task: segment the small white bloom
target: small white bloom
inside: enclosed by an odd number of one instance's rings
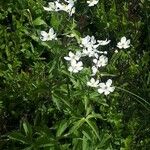
[[[93,59],[93,61],[97,67],[102,67],[106,66],[108,62],[108,58],[106,56],[102,55],[98,58],[100,59]]]
[[[81,45],[82,43],[81,47],[84,47],[82,46],[87,47],[87,45],[89,45],[91,38],[88,34],[85,38],[81,38]]]
[[[89,0],[86,2],[90,5],[87,6],[91,6],[90,7],[95,5],[100,1],[98,0]]]
[[[87,82],[87,85],[91,87],[98,87],[99,85],[99,80],[95,80],[94,78],[91,78],[89,82]]]
[[[118,53],[118,50],[113,51],[116,53]]]
[[[50,28],[48,33],[44,31],[41,31],[41,35],[40,39],[43,41],[49,41],[55,39],[53,40],[57,40],[56,36],[56,32],[55,34],[53,28]]]
[[[96,40],[94,36],[91,36],[91,38],[88,34],[85,38],[81,38],[81,45],[79,46],[86,48],[91,49],[95,49],[100,45],[96,44]]]
[[[84,57],[85,56],[92,57],[97,57],[98,56],[97,51],[96,49],[85,49],[87,48],[83,49],[82,53]]]
[[[122,37],[120,42],[117,43],[117,47],[120,49],[123,49],[121,48],[126,49],[130,47],[130,39],[128,40],[127,41],[126,37]]]
[[[69,3],[67,4],[63,3],[59,3],[59,1],[55,2],[56,4],[57,9],[60,10],[64,11],[68,13],[70,14],[68,15],[72,16],[73,13],[75,13],[74,1],[72,0],[65,0],[66,3]]]
[[[49,11],[55,11],[56,9],[56,4],[53,2],[49,2],[48,5],[48,7],[44,7],[43,6],[44,10]]]
[[[99,45],[103,46],[109,44],[110,42],[110,40],[106,40],[108,39],[104,40],[100,40],[96,41],[100,44]]]
[[[77,73],[83,69],[83,64],[81,61],[77,62],[76,60],[72,60],[71,63],[71,65],[68,69],[70,72]]]
[[[75,54],[70,51],[69,54],[69,56],[63,58],[66,60],[69,61],[75,60],[78,61],[79,60],[81,56],[81,52],[77,51],[76,54]]]
[[[103,92],[106,96],[107,95],[115,90],[115,87],[110,85],[112,85],[112,81],[110,78],[109,81],[108,79],[106,83],[100,83],[99,85],[100,89],[99,87],[98,91],[101,95]]]

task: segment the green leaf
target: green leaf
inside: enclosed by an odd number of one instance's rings
[[[34,25],[36,26],[45,25],[47,23],[45,21],[40,18],[42,17],[40,17],[36,18],[33,22]]]
[[[58,30],[58,28],[60,25],[62,21],[62,16],[60,16],[57,14],[52,14],[51,17],[51,25],[52,25],[54,29]]]
[[[85,136],[83,136],[83,137],[82,141],[83,139],[82,144],[82,150],[89,150],[89,145]]]
[[[56,136],[61,136],[64,131],[65,131],[68,126],[68,122],[65,120],[63,120],[60,124],[57,131]]]
[[[27,121],[24,121],[22,125],[23,125],[23,128],[27,137],[28,135],[31,139],[32,133],[32,129],[30,125]]]
[[[75,122],[73,127],[71,128],[69,132],[70,134],[76,132],[82,125],[85,121],[85,118],[80,119],[79,121]]]
[[[8,135],[9,139],[10,139],[21,142],[21,143],[25,144],[29,144],[30,143],[23,134],[22,134],[18,132],[13,132]]]
[[[98,129],[95,123],[94,122],[87,119],[84,120],[87,122],[87,123],[91,128],[99,140],[100,140]]]
[[[99,114],[94,113],[89,115],[85,118],[87,119],[94,118],[102,119],[103,121],[103,117]]]

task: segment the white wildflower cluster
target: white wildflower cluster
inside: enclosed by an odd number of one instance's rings
[[[66,60],[70,62],[70,67],[68,69],[70,72],[77,73],[83,69],[83,65],[82,61],[79,61],[80,57],[81,57],[81,53],[79,51],[75,53],[77,54],[75,54],[70,51],[69,54],[69,56],[63,58]]]
[[[99,51],[98,48],[99,46],[103,46],[109,44],[110,42],[110,40],[107,40],[107,39],[103,41],[104,40],[96,40],[94,36],[92,36],[90,37],[89,35],[87,36],[86,37],[81,39],[81,45],[79,45],[83,48],[82,53],[83,56],[87,56],[91,58],[92,58],[93,63],[92,70],[92,75],[95,75],[97,73],[98,69],[98,68],[103,67],[107,65],[108,59],[104,54],[108,54],[107,53],[106,51]]]
[[[63,58],[71,63],[68,69],[70,72],[77,73],[83,69],[83,64],[81,60],[79,60],[83,57],[88,57],[92,60],[93,66],[91,67],[92,75],[93,76],[95,76],[98,71],[99,68],[107,66],[108,60],[107,56],[104,55],[108,53],[105,51],[99,51],[98,48],[99,46],[103,46],[109,44],[110,42],[110,40],[96,40],[94,36],[90,36],[88,34],[85,38],[81,38],[81,40],[80,47],[82,48],[81,52],[79,51],[78,50],[75,54],[70,51],[69,54],[69,56]],[[107,95],[111,92],[113,92],[115,88],[112,85],[111,87],[112,81],[110,78],[106,83],[100,83],[99,80],[96,80],[92,77],[90,81],[87,82],[87,85],[98,89],[98,91],[101,95],[103,92],[106,96]]]
[[[67,56],[63,58],[69,62],[69,66],[68,70],[73,73],[77,73],[81,71],[83,68],[83,63],[81,59],[83,57],[88,57],[88,59],[91,59],[91,77],[90,81],[87,82],[87,86],[89,86],[97,89],[97,90],[100,94],[104,93],[104,95],[108,95],[110,93],[114,91],[115,87],[113,86],[112,85],[112,81],[113,80],[109,79],[104,83],[102,81],[101,83],[99,79],[95,80],[95,79],[98,75],[97,74],[101,68],[105,67],[108,63],[107,51],[103,51],[99,50],[100,45],[101,46],[104,46],[110,43],[110,40],[96,40],[94,36],[90,36],[88,35],[85,37],[80,39],[80,48],[81,50],[74,53],[70,51],[69,52],[68,56]],[[75,11],[74,2],[77,0],[64,0],[64,3],[63,3],[58,0],[54,1],[56,2],[50,2],[48,3],[48,7],[44,7],[44,10],[49,11],[63,11],[67,12],[71,17]],[[46,41],[57,40],[56,33],[55,33],[53,28],[50,28],[48,33],[45,31],[41,31],[41,35],[40,38],[42,41]],[[117,43],[117,47],[120,49],[126,49],[130,47],[130,40],[127,40],[126,37],[122,37],[120,41],[120,42]],[[89,7],[96,5],[99,1],[100,0],[88,0],[87,2]],[[114,51],[117,52],[118,52],[118,50]]]
[[[91,87],[97,88],[97,89],[100,94],[104,93],[104,95],[108,95],[109,94],[115,90],[115,88],[116,87],[112,86],[112,80],[110,79],[108,79],[106,83],[101,82],[98,80],[93,79],[95,78],[91,78],[90,81],[87,82],[87,85]]]
[[[75,0],[64,0],[64,3],[63,3],[58,0],[54,1],[56,2],[50,2],[48,3],[48,7],[44,7],[43,6],[44,10],[49,11],[64,11],[68,13],[69,13],[70,16],[73,16],[71,15],[75,13],[75,9],[74,4]]]

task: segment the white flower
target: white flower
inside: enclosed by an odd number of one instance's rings
[[[88,49],[83,49],[82,53],[84,57],[85,56],[94,57],[98,57],[97,50],[95,49],[90,49],[86,48]]]
[[[48,5],[48,7],[44,7],[43,6],[44,10],[49,11],[55,11],[56,9],[56,4],[53,2],[49,2]]]
[[[116,53],[118,53],[118,50],[113,51]]]
[[[81,38],[81,45],[82,43],[81,47],[84,47],[82,46],[87,47],[87,45],[89,45],[91,38],[88,34],[85,38]]]
[[[106,95],[110,94],[109,93],[114,91],[115,89],[116,88],[110,85],[112,85],[112,81],[110,78],[109,81],[108,79],[106,83],[100,83],[99,85],[100,89],[99,87],[98,91],[101,95],[103,93]]]
[[[100,44],[99,45],[103,46],[109,44],[110,42],[110,40],[106,40],[108,39],[104,40],[100,40],[96,41]]]
[[[77,73],[83,69],[83,64],[81,61],[77,62],[76,60],[72,60],[71,63],[71,65],[68,69],[70,72]]]
[[[55,39],[53,40],[57,40],[56,36],[56,32],[55,34],[53,28],[50,28],[48,33],[44,31],[41,31],[41,35],[40,39],[43,41],[49,41]]]
[[[75,54],[70,51],[69,54],[69,56],[63,58],[66,60],[69,61],[75,60],[78,61],[79,60],[81,56],[81,52],[77,51],[76,54]]]
[[[86,2],[90,5],[87,6],[92,6],[96,5],[99,1],[100,0],[89,0]]]
[[[98,87],[99,85],[99,80],[95,80],[94,78],[91,78],[89,82],[87,82],[87,85],[91,87]]]
[[[59,1],[55,2],[56,4],[57,9],[60,10],[64,11],[68,13],[70,14],[68,15],[72,16],[73,13],[75,13],[74,1],[72,0],[65,0],[66,3],[69,3],[67,4],[63,3],[59,3]]]
[[[117,43],[117,47],[120,49],[123,49],[121,48],[126,49],[130,47],[130,39],[128,40],[127,41],[126,37],[122,37],[120,42]]]
[[[96,40],[94,36],[91,36],[91,38],[88,34],[85,38],[81,38],[81,45],[79,46],[83,47],[83,55],[86,56],[92,57],[96,57],[98,56],[97,52],[98,53],[100,52],[96,49],[99,45],[100,44],[96,44]]]
[[[108,58],[106,56],[102,55],[98,58],[100,59],[93,59],[93,61],[97,67],[102,67],[106,66],[108,62]]]
[[[91,38],[88,34],[85,38],[81,38],[81,45],[79,46],[84,47],[89,49],[93,49],[93,48],[95,49],[100,45],[96,44],[96,40],[94,36],[91,36]]]

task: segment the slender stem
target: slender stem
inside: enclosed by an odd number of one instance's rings
[[[150,103],[148,102],[146,100],[141,97],[127,90],[120,87],[116,87],[116,88],[132,95],[135,96],[136,98],[138,98],[138,99],[136,99],[141,105],[143,105],[147,110],[150,110],[150,108],[147,108],[145,105],[145,104],[142,103],[142,101],[145,103],[150,107]],[[138,99],[140,99],[139,101]],[[140,101],[141,100],[141,101]]]

